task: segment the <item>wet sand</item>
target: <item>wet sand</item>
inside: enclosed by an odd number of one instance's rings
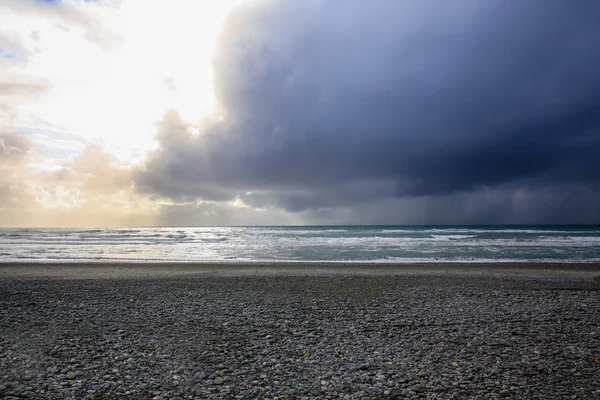
[[[579,281],[592,281],[600,276],[600,263],[416,263],[412,264],[360,263],[188,263],[125,263],[121,262],[49,263],[0,263],[0,278],[53,278],[76,279],[104,279],[170,277],[194,275],[223,276],[319,276],[385,275],[455,275],[501,277],[526,277],[544,279]]]

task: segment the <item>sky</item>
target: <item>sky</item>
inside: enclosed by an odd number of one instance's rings
[[[600,224],[600,31],[600,3],[593,1],[524,0],[520,1],[346,0],[343,7],[335,0],[93,0],[0,0],[0,226],[129,226],[325,224]]]

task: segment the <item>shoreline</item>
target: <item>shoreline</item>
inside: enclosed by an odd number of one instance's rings
[[[81,262],[53,263],[38,262],[8,263],[0,262],[0,279],[19,278],[84,279],[112,279],[161,278],[191,276],[219,276],[228,277],[251,276],[325,276],[400,276],[404,275],[419,276],[437,275],[450,276],[478,276],[577,280],[596,281],[600,280],[600,263],[422,263],[312,263],[292,262],[252,263],[157,262],[139,263],[115,262]]]

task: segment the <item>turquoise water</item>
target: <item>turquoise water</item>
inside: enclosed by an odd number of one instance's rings
[[[136,228],[43,229],[0,229],[0,262],[29,261],[169,261],[240,262],[252,261],[404,262],[447,262],[556,261],[600,261],[600,226],[545,226],[308,226],[224,227]]]

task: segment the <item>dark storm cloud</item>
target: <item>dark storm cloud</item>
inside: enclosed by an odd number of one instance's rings
[[[359,205],[384,199],[453,195],[457,193],[476,193],[488,187],[516,191],[525,188],[546,194],[548,188],[598,193],[600,182],[600,73],[600,28],[596,18],[600,13],[600,3],[556,1],[463,1],[459,2],[409,1],[343,2],[309,0],[261,2],[232,14],[224,29],[214,61],[216,93],[223,107],[223,122],[206,122],[197,136],[173,112],[166,115],[159,128],[159,147],[137,179],[139,189],[176,200],[195,198],[221,201],[239,197],[249,205],[283,207],[290,211]]]

